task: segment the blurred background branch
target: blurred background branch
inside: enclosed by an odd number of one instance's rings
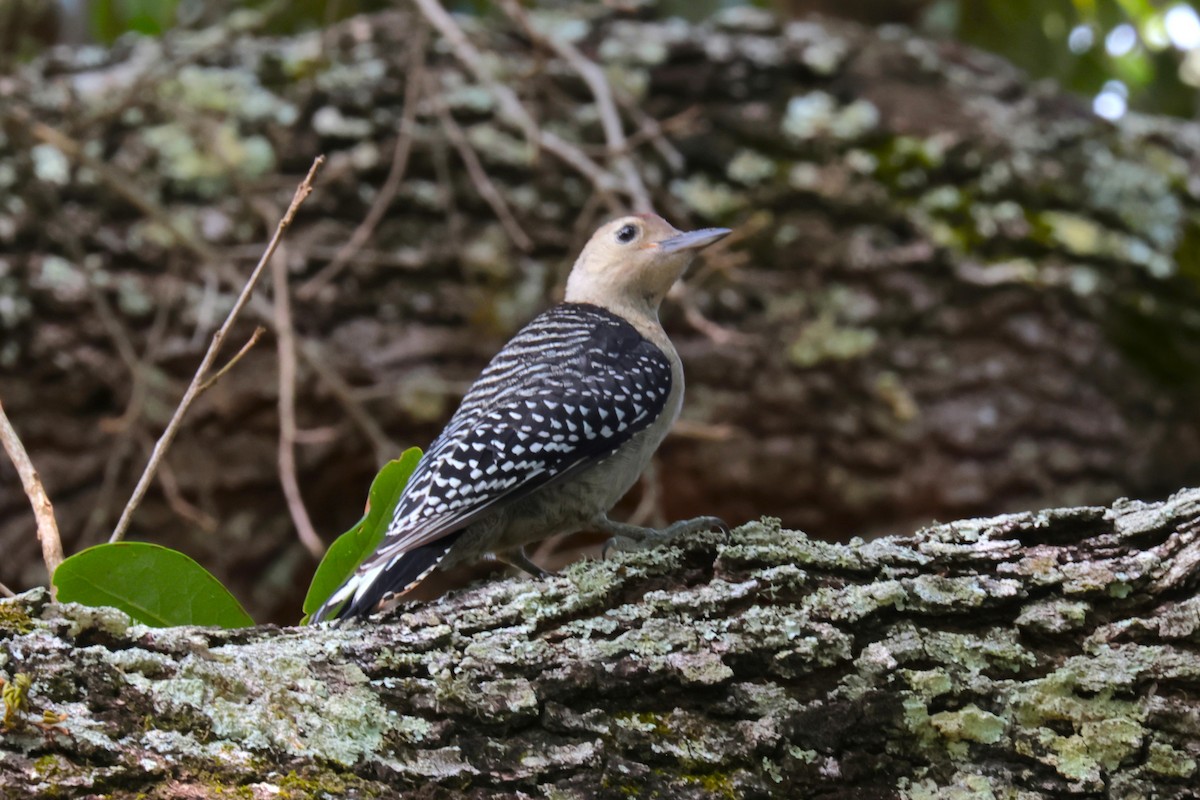
[[[818,14],[872,24],[903,23],[923,35],[963,42],[999,54],[1039,78],[1051,78],[1069,90],[1091,98],[1098,115],[1117,119],[1128,110],[1185,117],[1200,114],[1200,17],[1192,3],[1143,0],[661,0],[655,4],[661,12],[700,21],[724,9],[745,5],[768,8],[795,19]],[[285,34],[308,28],[324,28],[359,14],[382,11],[395,6],[390,0],[216,0],[8,0],[0,6],[0,69],[56,44],[111,44],[124,33],[159,35],[176,26],[212,24],[239,10],[251,13],[259,32]],[[483,15],[497,13],[487,0],[447,4],[451,10]]]

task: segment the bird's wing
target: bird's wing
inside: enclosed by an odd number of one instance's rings
[[[360,565],[355,574],[314,618],[323,618],[328,608],[352,596],[341,616],[355,615],[389,592],[402,593],[425,577],[442,559],[461,530],[483,514],[521,498],[577,469],[609,456],[663,413],[672,385],[671,364],[664,353],[621,318],[599,307],[583,304],[564,304],[545,312],[524,328],[497,354],[465,396],[458,411],[421,459],[400,499],[387,532],[378,549]]]
[[[371,562],[377,562],[432,541],[467,524],[483,512],[525,496],[581,464],[592,463],[609,455],[661,415],[672,386],[671,368],[666,355],[621,318],[595,306],[572,304],[552,308],[525,327],[499,352],[465,396],[461,406],[419,464],[399,502],[387,534]]]

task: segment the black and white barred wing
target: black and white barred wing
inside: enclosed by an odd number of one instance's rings
[[[404,592],[436,567],[463,528],[481,516],[610,455],[662,413],[672,385],[670,364],[663,352],[622,319],[593,305],[565,304],[545,312],[520,331],[492,361],[466,395],[461,406],[421,460],[401,498],[386,535],[378,550],[360,566],[355,576],[330,599],[327,608],[353,597],[341,615],[356,615],[390,593]]]
[[[576,468],[607,457],[661,414],[671,389],[670,365],[665,354],[622,319],[593,305],[561,305],[541,315],[518,333],[488,366],[464,398],[458,411],[422,460],[400,502],[377,559],[411,549],[465,526],[498,503],[514,501]]]

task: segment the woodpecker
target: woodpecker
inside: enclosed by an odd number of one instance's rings
[[[724,526],[716,517],[697,517],[657,530],[610,521],[606,514],[634,484],[675,421],[682,406],[684,379],[680,358],[660,324],[657,313],[665,296],[698,251],[731,233],[723,227],[680,232],[659,216],[639,213],[604,224],[588,241],[569,274],[564,302],[538,316],[509,341],[470,388],[450,421],[421,459],[402,494],[381,544],[313,616],[313,620],[367,616],[410,590],[432,572],[490,555],[540,578],[548,575],[527,557],[523,546],[556,534],[588,529],[610,534],[619,541],[641,542]]]

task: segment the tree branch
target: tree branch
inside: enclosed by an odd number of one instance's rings
[[[425,80],[425,65],[428,27],[422,24],[410,45],[410,54],[405,82],[402,116],[388,174],[366,215],[356,228],[350,238],[324,268],[298,288],[297,295],[302,300],[314,298],[321,288],[333,280],[367,243],[400,190],[412,149],[418,108]]]
[[[17,471],[32,508],[36,521],[37,533],[46,567],[51,577],[64,558],[62,545],[52,503],[46,493],[39,476],[20,439],[0,403],[0,441]]]
[[[265,797],[302,785],[340,796],[505,797],[872,797],[951,796],[965,785],[998,797],[1077,798],[1087,796],[1195,797],[1200,707],[1200,599],[1200,488],[1157,503],[1121,501],[1108,508],[1053,509],[932,526],[912,536],[843,544],[816,541],[769,520],[597,561],[576,562],[548,580],[495,579],[429,603],[407,602],[390,615],[355,625],[285,629],[144,629],[116,611],[52,605],[37,591],[8,604],[0,638],[6,669],[28,673],[33,713],[69,714],[49,756],[41,730],[0,734],[0,796],[25,797],[103,783],[122,799],[169,784],[173,796],[215,796],[250,786]]]
[[[500,120],[523,133],[529,143],[554,155],[590,180],[595,190],[599,193],[611,210],[617,210],[622,206],[614,194],[614,182],[611,176],[578,148],[558,135],[540,128],[510,88],[494,80],[483,65],[482,57],[453,18],[437,0],[415,0],[416,5],[449,44],[458,59],[487,90],[497,102]]]
[[[280,420],[277,455],[281,484],[296,533],[300,541],[314,559],[319,561],[325,550],[325,544],[316,532],[304,503],[297,476],[295,452],[297,430],[295,408],[295,392],[297,359],[294,330],[290,304],[286,259],[286,248],[282,248],[271,262],[272,270],[278,361],[278,408]]]
[[[519,25],[530,39],[557,54],[578,73],[592,92],[605,136],[608,156],[621,175],[635,211],[652,212],[653,206],[650,195],[631,157],[628,143],[610,85],[601,68],[589,59],[570,42],[557,37],[544,35],[532,24],[524,7],[514,0],[500,0],[499,4],[508,16]]]
[[[118,542],[124,538],[133,514],[153,479],[155,471],[177,433],[185,413],[200,392],[205,377],[216,357],[224,340],[241,310],[247,302],[263,270],[278,246],[284,232],[291,223],[299,207],[312,191],[312,182],[324,160],[324,156],[317,156],[308,173],[298,187],[287,210],[279,222],[274,233],[257,265],[252,272],[222,325],[214,334],[211,342],[184,395],[164,431],[155,444],[152,454],[110,538],[110,542]]]

